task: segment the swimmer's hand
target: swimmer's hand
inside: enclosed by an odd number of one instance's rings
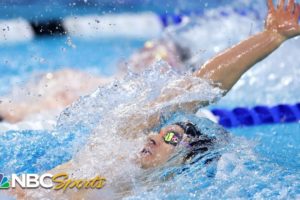
[[[272,0],[265,0],[268,4],[268,13],[265,24],[265,30],[252,36],[245,40],[219,54],[204,64],[199,70],[194,73],[195,76],[209,80],[214,83],[219,85],[219,87],[225,91],[224,95],[230,90],[246,71],[253,67],[257,63],[261,61],[273,52],[285,41],[300,34],[300,27],[298,22],[300,10],[299,4],[295,3],[295,0],[289,0],[287,6],[285,6],[285,0],[279,0],[277,8],[275,8]]]
[[[7,192],[8,195],[17,199],[18,200],[25,200],[27,199],[25,190],[24,190],[19,186],[17,185],[15,189],[10,188]]]
[[[298,22],[299,21],[300,11],[300,4],[296,3],[295,4],[295,0],[288,0],[288,2],[286,6],[285,4],[285,0],[279,0],[279,2],[277,6],[277,8],[275,8],[272,0],[267,0],[268,6],[268,14],[266,20],[265,26],[266,30],[268,30],[277,33],[281,36],[282,36],[284,40],[286,40],[296,36],[300,35],[300,26]]]

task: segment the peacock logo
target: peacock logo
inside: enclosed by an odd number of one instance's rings
[[[11,186],[10,185],[8,178],[5,176],[4,175],[4,174],[0,173],[0,189],[7,189]]]

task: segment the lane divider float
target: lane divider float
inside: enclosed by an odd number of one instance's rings
[[[294,105],[282,104],[270,107],[269,106],[259,105],[252,108],[239,107],[231,110],[227,109],[222,109],[216,108],[211,110],[211,112],[217,119],[218,123],[225,127],[230,128],[238,127],[243,126],[253,126],[265,124],[276,124],[283,123],[300,122],[300,102]]]
[[[202,11],[183,11],[178,14],[158,14],[151,12],[129,13],[98,15],[72,16],[65,17],[64,19],[52,19],[44,21],[30,21],[20,18],[8,20],[0,20],[0,43],[29,41],[36,37],[47,36],[59,36],[68,35],[78,37],[91,38],[124,37],[146,39],[153,38],[159,36],[165,28],[171,25],[177,25],[183,22],[185,18],[187,19],[191,17],[206,17],[212,14],[206,14]],[[248,12],[235,9],[226,10],[225,8],[223,9],[214,10],[212,15],[218,17],[227,17],[235,14],[239,16],[247,16],[251,14],[250,9]]]

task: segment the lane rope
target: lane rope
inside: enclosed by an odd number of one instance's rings
[[[242,107],[238,107],[230,110],[228,109],[221,109],[217,108],[210,111],[217,119],[218,123],[225,127],[229,128],[245,126],[253,126],[265,124],[276,124],[283,123],[300,122],[300,103],[298,103],[293,105],[283,104],[278,105],[270,107],[268,106],[260,105],[250,108]]]
[[[178,14],[169,13],[167,14],[157,14],[152,12],[130,13],[111,14],[101,15],[68,16],[62,19],[51,19],[43,21],[31,21],[21,18],[5,20],[0,20],[0,43],[11,42],[20,42],[29,41],[37,37],[54,36],[62,36],[67,35],[79,37],[93,38],[96,37],[100,38],[117,37],[126,37],[147,39],[159,36],[166,27],[173,25],[177,25],[183,22],[185,18],[187,19],[193,17],[207,17],[211,14],[206,14],[202,11],[183,11]],[[221,9],[215,10],[213,16],[218,17],[227,17],[232,15],[245,16],[251,15],[260,18],[255,14],[255,10],[250,8],[247,10],[229,9]]]

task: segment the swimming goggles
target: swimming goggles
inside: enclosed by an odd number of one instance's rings
[[[180,142],[181,141],[183,136],[181,135],[183,134],[180,134],[174,131],[170,131],[166,133],[163,137],[165,143],[170,144],[174,146],[177,146]]]

